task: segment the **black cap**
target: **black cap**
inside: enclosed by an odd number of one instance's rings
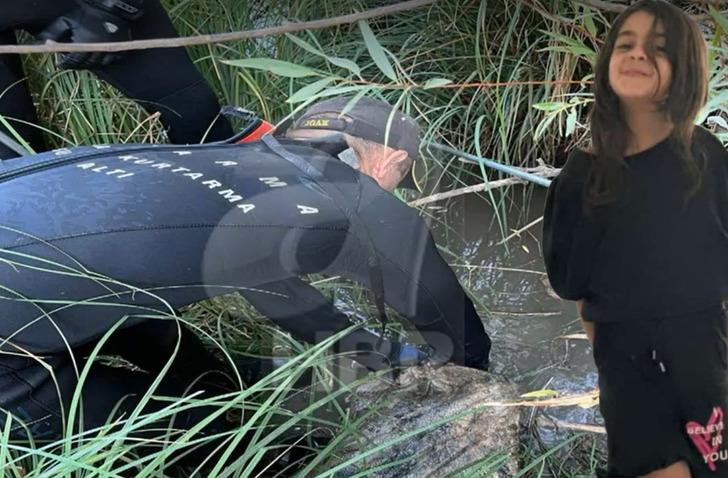
[[[344,115],[340,114],[352,100],[352,97],[338,97],[318,102],[309,108],[288,127],[288,132],[301,129],[312,130],[323,130],[335,133],[344,133],[381,144],[385,144],[391,148],[405,150],[415,163],[420,159],[419,152],[421,129],[412,118],[396,110],[386,102],[368,97],[361,97]],[[401,187],[416,188],[409,173],[401,183]]]

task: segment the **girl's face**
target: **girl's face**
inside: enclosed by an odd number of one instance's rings
[[[619,31],[609,62],[609,84],[623,104],[657,103],[665,98],[670,85],[672,69],[665,51],[666,38],[662,25],[655,25],[654,36],[650,35],[654,19],[653,15],[644,11],[637,11],[628,17]],[[650,60],[647,53],[651,45],[654,50],[656,67]]]

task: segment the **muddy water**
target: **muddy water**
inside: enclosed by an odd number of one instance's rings
[[[437,242],[445,247],[443,254],[479,306],[485,327],[493,342],[491,357],[492,371],[504,375],[517,383],[523,393],[543,389],[555,390],[561,396],[590,391],[597,387],[597,374],[593,363],[591,348],[586,340],[566,339],[562,336],[582,332],[573,302],[562,301],[550,290],[544,270],[541,245],[541,223],[529,228],[502,245],[501,227],[506,228],[505,237],[542,216],[546,188],[537,187],[513,189],[509,201],[502,207],[500,223],[488,202],[474,195],[463,196],[449,202],[437,203],[426,212],[430,215],[430,225]],[[560,407],[539,410],[541,424],[549,423],[551,418],[575,424],[601,425],[601,419],[596,408]],[[551,428],[538,427],[543,439],[557,439],[561,434],[554,434]]]

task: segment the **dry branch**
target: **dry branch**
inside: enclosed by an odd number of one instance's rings
[[[538,424],[543,427],[581,431],[598,434],[606,434],[606,429],[602,426],[586,424],[566,422],[558,419],[553,419],[549,420],[540,420]]]
[[[524,183],[527,181],[516,178],[508,178],[502,180],[494,181],[487,183],[478,184],[440,193],[438,193],[409,202],[408,206],[415,207],[446,199],[470,193],[486,191],[510,185]]]
[[[501,245],[513,238],[519,236],[528,229],[538,224],[543,220],[543,215],[525,226],[523,228],[516,230],[511,234],[497,243],[495,245]]]
[[[98,51],[113,52],[159,48],[169,48],[220,43],[276,35],[298,31],[318,29],[350,23],[414,9],[437,2],[437,0],[410,0],[404,2],[341,16],[303,22],[293,22],[278,26],[252,30],[216,34],[185,37],[100,43],[62,43],[50,42],[40,45],[0,45],[0,53],[46,53]]]
[[[578,3],[605,11],[619,13],[623,11],[628,7],[624,4],[600,0],[577,0]],[[693,3],[701,5],[712,5],[722,9],[726,4],[726,0],[693,0]],[[701,21],[710,20],[712,17],[706,14],[702,14],[698,15],[691,15],[692,18],[697,21]]]
[[[627,8],[627,5],[600,0],[578,0],[578,4],[579,3],[599,9],[605,11],[613,12],[617,13],[621,12]]]
[[[599,390],[597,389],[592,391],[559,397],[539,400],[500,401],[492,402],[487,402],[481,405],[488,406],[517,407],[530,407],[539,408],[543,407],[547,408],[569,406],[579,406],[583,408],[590,408],[599,404]]]
[[[511,185],[526,183],[527,181],[517,178],[507,178],[505,179],[473,185],[453,190],[435,194],[409,202],[408,205],[412,207],[420,206],[434,202],[470,193],[487,191]],[[560,168],[553,168],[545,165],[534,168],[528,168],[522,170],[545,178],[554,177],[560,172]]]

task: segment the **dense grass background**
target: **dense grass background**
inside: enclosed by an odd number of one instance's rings
[[[585,141],[592,75],[591,64],[613,14],[567,0],[442,1],[433,6],[357,24],[255,40],[190,48],[189,53],[225,104],[241,105],[277,122],[313,99],[340,93],[377,95],[399,105],[426,126],[428,139],[507,164],[525,167],[537,166],[539,160],[560,167],[568,149]],[[335,456],[342,442],[356,434],[355,427],[336,398],[347,389],[324,369],[326,343],[314,348],[294,341],[274,328],[238,299],[229,298],[196,305],[180,315],[228,354],[289,354],[298,358],[276,376],[217,403],[221,414],[245,402],[246,427],[228,437],[232,444],[244,431],[262,430],[246,453],[229,466],[221,462],[208,476],[255,476],[280,448],[274,435],[262,433],[271,422],[282,423],[281,433],[299,426],[311,431],[324,426],[337,438],[315,455],[314,461],[300,473],[309,477],[317,466]],[[43,127],[52,146],[117,142],[165,142],[158,120],[86,72],[55,71],[52,57],[32,56],[25,59]],[[170,452],[186,444],[189,437],[180,436],[151,455],[134,456],[140,444],[129,437],[132,430],[146,419],[157,418],[187,404],[174,403],[157,417],[133,417],[120,432],[105,428],[81,437],[70,432],[61,444],[10,444],[6,427],[0,452],[0,466],[7,476],[162,476],[170,465]],[[389,3],[371,0],[324,2],[318,1],[166,0],[170,15],[182,35],[250,29],[279,23],[285,19],[307,20],[344,14]],[[711,99],[698,120],[728,141],[728,76],[725,33],[728,29],[726,15],[715,14],[702,23],[711,51]],[[561,445],[570,460],[525,447],[521,452],[525,476],[590,476],[602,457],[591,438],[577,434]],[[499,178],[497,174],[447,155],[427,154],[430,173],[423,194]],[[316,402],[302,415],[293,415],[284,407],[293,382],[305,367],[313,367],[333,393]],[[522,224],[507,224],[505,211],[514,203],[525,203],[532,189],[502,189],[480,194],[485,206],[498,212],[494,231],[503,235]],[[342,284],[322,281],[318,286],[328,294],[339,293]],[[684,9],[695,14],[709,13],[705,7],[685,4]],[[359,290],[349,287],[348,292],[367,310]],[[274,74],[262,59],[280,59]],[[487,476],[487,471],[472,469],[461,476]],[[325,408],[330,418],[323,423],[314,410]]]
[[[537,158],[560,167],[569,148],[585,141],[586,116],[590,102],[591,63],[613,14],[566,0],[532,1],[501,0],[496,2],[440,1],[433,6],[370,21],[369,26],[376,39],[367,38],[357,24],[248,41],[190,48],[191,56],[226,104],[240,105],[256,111],[269,120],[278,121],[310,100],[338,93],[379,95],[401,106],[427,127],[427,139],[516,166],[537,166]],[[156,120],[87,73],[55,72],[50,58],[37,56],[27,59],[44,124],[56,145],[95,142],[148,142],[165,140]],[[315,2],[260,2],[241,0],[183,0],[165,2],[181,35],[249,29],[279,23],[284,19],[309,20],[387,4],[381,1]],[[704,20],[706,39],[713,47],[711,100],[699,119],[726,139],[726,72],[725,57],[725,43],[713,20]],[[424,193],[449,189],[497,175],[449,156],[434,154],[429,159],[433,168]],[[295,71],[282,66],[273,74],[250,58],[273,58],[298,65]],[[481,196],[497,210],[505,211],[507,188]],[[249,68],[238,68],[225,62],[245,59]],[[498,226],[503,234],[510,226],[501,213]],[[705,7],[686,5],[686,11],[703,14]]]

